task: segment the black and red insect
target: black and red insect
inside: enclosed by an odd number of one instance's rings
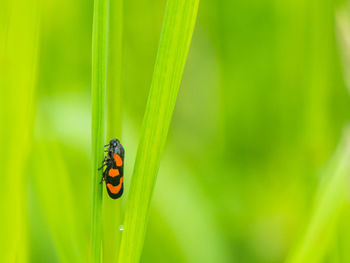
[[[99,168],[99,170],[106,166],[106,169],[104,170],[102,178],[100,184],[104,181],[106,182],[106,186],[108,194],[111,198],[116,199],[121,197],[123,193],[123,184],[124,178],[123,180],[124,157],[125,152],[123,147],[118,139],[112,139],[109,144],[104,146],[109,148],[106,150],[107,154],[104,159],[102,167]]]

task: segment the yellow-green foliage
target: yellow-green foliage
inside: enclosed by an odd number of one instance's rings
[[[349,152],[347,124],[350,116],[348,84],[350,8],[341,1],[254,0],[250,1],[215,0],[201,1],[198,8],[198,0],[108,0],[62,0],[58,1],[30,0],[2,0],[0,4],[0,262],[102,262],[107,263],[156,262],[228,262],[350,262]],[[103,160],[103,146],[113,137],[120,139],[125,149],[124,196],[114,201],[108,197],[97,168]]]
[[[1,150],[0,157],[1,172],[0,177],[1,182],[0,186],[1,198],[0,202],[1,216],[0,231],[1,235],[0,242],[0,262],[25,262],[28,254],[28,231],[27,227],[28,219],[26,186],[28,181],[28,175],[26,163],[28,159],[28,152],[30,151],[36,100],[35,93],[37,71],[39,26],[39,12],[38,1],[17,0],[19,1],[2,1],[1,6],[1,14],[0,73],[1,94],[0,99],[0,112],[1,131],[0,146]]]

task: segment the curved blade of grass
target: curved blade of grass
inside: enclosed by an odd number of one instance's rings
[[[350,165],[349,161],[350,155],[350,130],[347,129],[339,146],[324,174],[324,180],[320,186],[315,201],[315,207],[309,224],[305,234],[300,241],[295,250],[291,253],[286,262],[290,263],[303,262],[323,262],[323,258],[327,251],[329,239],[330,239],[334,230],[334,225],[337,221],[340,213],[347,198],[346,194],[350,171]]]
[[[37,158],[33,158],[34,167],[35,171],[33,175],[35,190],[35,194],[38,198],[42,212],[45,216],[58,253],[57,254],[61,262],[67,262],[85,263],[87,259],[83,249],[83,241],[78,238],[82,236],[78,226],[76,204],[73,193],[71,184],[69,181],[69,175],[62,154],[61,150],[58,144],[54,142],[39,141],[34,144],[33,149]],[[47,176],[48,171],[55,171],[55,177]],[[54,134],[53,130],[50,134]],[[48,185],[52,186],[56,187],[48,187]]]
[[[109,26],[110,30],[109,37],[108,77],[107,94],[107,141],[113,138],[121,139],[122,106],[121,93],[122,71],[122,42],[123,20],[123,0],[111,0],[110,5],[110,17]],[[110,262],[116,262],[117,258],[117,253],[119,249],[121,233],[120,232],[119,227],[121,223],[121,199],[115,200],[111,199],[107,193],[107,191],[103,191],[103,261],[107,263]]]
[[[153,78],[142,127],[137,155],[125,213],[124,230],[121,243],[119,258],[119,263],[139,262],[142,250],[146,229],[150,204],[162,153],[164,147],[176,100],[179,87],[191,40],[195,23],[199,0],[168,0],[166,10],[160,43],[157,56]]]
[[[109,0],[95,0],[94,5],[92,47],[92,134],[91,132],[92,140],[92,215],[91,238],[91,258],[92,262],[101,262],[102,222],[102,185],[100,182],[102,174],[102,170],[98,172],[98,168],[101,166],[104,156],[105,132],[106,116],[105,118],[106,106],[106,93],[107,71],[108,27],[108,18]]]

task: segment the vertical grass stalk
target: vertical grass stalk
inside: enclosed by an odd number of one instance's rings
[[[102,230],[102,185],[100,182],[103,171],[98,171],[104,157],[105,132],[106,120],[105,111],[106,113],[106,93],[107,71],[108,39],[108,22],[109,0],[95,0],[94,3],[93,24],[92,41],[92,128],[91,132],[92,140],[92,214],[91,237],[91,262],[101,262]]]
[[[168,0],[166,8],[164,21],[161,36],[150,92],[143,121],[139,144],[130,189],[126,206],[124,227],[119,256],[119,263],[139,262],[143,246],[148,218],[150,204],[162,153],[164,147],[176,100],[178,91],[190,44],[196,19],[199,0]]]
[[[121,90],[122,76],[122,54],[123,14],[123,0],[111,0],[110,4],[109,39],[108,73],[107,98],[107,140],[114,138],[122,139],[121,136],[122,110]],[[119,249],[120,237],[121,237],[119,227],[121,223],[121,199],[117,200],[113,200],[108,196],[107,191],[103,191],[103,226],[104,230],[103,239],[103,259],[105,263],[113,262],[117,262],[117,253]]]
[[[123,0],[111,0],[110,4],[109,37],[109,53],[108,66],[107,107],[107,136],[110,140],[112,136],[117,137],[121,135],[121,122],[122,118],[121,114],[122,110],[121,101],[120,97],[121,97],[122,69],[122,53],[123,45],[122,47],[123,27]]]

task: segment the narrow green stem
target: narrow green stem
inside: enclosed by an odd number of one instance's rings
[[[162,153],[164,147],[176,100],[179,87],[191,40],[195,23],[199,0],[168,0],[160,42],[149,96],[146,108],[133,174],[125,212],[124,230],[122,238],[119,256],[119,263],[139,262],[143,246],[147,224],[150,204]]]
[[[104,156],[105,132],[106,119],[105,115],[106,109],[106,93],[107,71],[108,37],[108,18],[109,0],[95,0],[94,5],[93,24],[92,47],[92,129],[91,133],[92,139],[92,215],[91,238],[91,262],[101,262],[102,228],[102,184],[100,184],[102,173],[103,172],[98,170],[102,163]]]
[[[108,74],[107,97],[107,140],[114,138],[121,140],[122,108],[121,90],[122,74],[122,43],[123,21],[123,0],[111,0],[110,5],[110,17],[109,26],[110,24],[109,45]],[[103,191],[103,226],[104,230],[103,241],[103,259],[105,263],[116,262],[118,255],[120,240],[121,236],[119,226],[121,223],[121,199],[115,200],[112,199],[108,196],[107,191]]]
[[[122,79],[122,51],[123,47],[122,43],[123,39],[123,0],[111,0],[110,7],[110,19],[109,26],[110,24],[109,45],[108,77],[107,98],[107,136],[109,140],[113,137],[119,137],[121,134],[121,126],[122,118],[121,114],[122,110],[121,91]]]

